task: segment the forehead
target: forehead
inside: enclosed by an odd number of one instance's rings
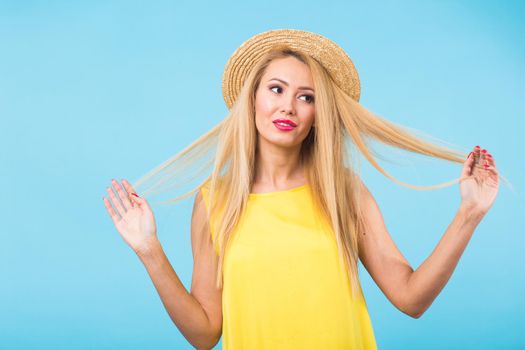
[[[308,66],[294,57],[290,56],[285,58],[275,59],[269,64],[263,76],[264,81],[274,78],[279,78],[293,84],[308,84],[312,87],[312,79],[310,70]]]

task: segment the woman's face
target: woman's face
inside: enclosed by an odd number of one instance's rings
[[[271,61],[262,78],[255,95],[255,120],[260,142],[266,142],[285,147],[300,145],[307,136],[314,122],[315,114],[313,81],[308,66],[292,56]],[[278,119],[291,121],[293,127],[276,125]]]

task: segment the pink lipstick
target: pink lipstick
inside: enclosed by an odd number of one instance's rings
[[[296,125],[293,121],[285,119],[278,119],[273,121],[274,124],[279,130],[284,131],[288,131],[293,130],[296,126]]]

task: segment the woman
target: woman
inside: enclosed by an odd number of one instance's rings
[[[113,184],[119,198],[108,188],[110,200],[104,198],[105,205],[118,231],[143,262],[172,320],[195,348],[212,348],[223,335],[223,349],[376,349],[376,344],[364,297],[360,288],[357,263],[359,259],[388,299],[401,311],[415,318],[421,317],[448,281],[475,228],[494,202],[500,184],[494,157],[477,145],[468,155],[427,142],[396,125],[372,114],[358,103],[360,92],[359,78],[351,60],[341,48],[324,36],[299,30],[275,30],[256,35],[241,45],[228,61],[223,78],[223,94],[230,113],[221,123],[186,149],[137,182],[136,186],[161,173],[183,159],[183,168],[211,147],[214,140],[217,146],[212,172],[198,188],[193,209],[191,231],[194,267],[190,294],[184,287],[169,263],[157,238],[154,216],[146,200],[137,195],[134,186],[124,180]],[[460,183],[461,204],[457,214],[431,255],[415,272],[392,241],[375,200],[350,163],[356,158],[345,144],[349,140],[378,170],[397,183],[416,189],[429,189]],[[379,166],[365,144],[367,137],[406,150],[464,164],[460,178],[445,184],[427,187],[412,186],[396,180]],[[184,159],[193,150],[196,156]]]

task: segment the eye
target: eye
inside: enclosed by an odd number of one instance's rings
[[[300,97],[307,97],[308,99],[304,101],[308,103],[313,103],[314,101],[314,97],[315,96],[306,94],[307,95],[303,95]],[[275,86],[271,86],[270,89],[271,90],[276,89],[274,88],[283,89],[280,86],[276,85]],[[277,93],[279,93],[278,91]]]
[[[306,100],[306,102],[311,103],[315,102],[314,101],[314,96],[310,95],[304,95],[300,96],[302,97],[304,96],[309,98],[310,99]]]
[[[281,87],[279,86],[272,86],[271,85],[270,90],[274,91],[271,89],[277,88],[281,89]]]

